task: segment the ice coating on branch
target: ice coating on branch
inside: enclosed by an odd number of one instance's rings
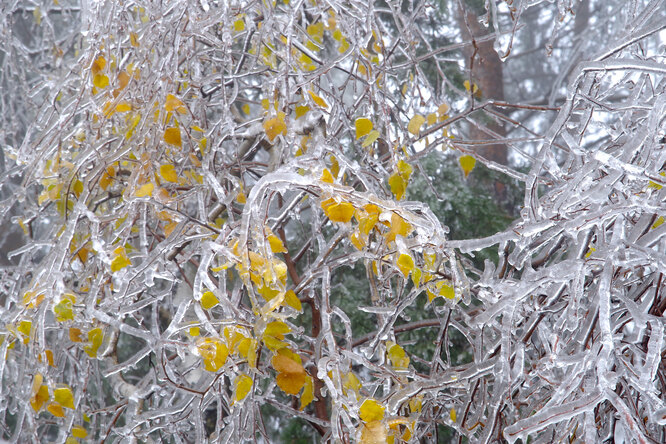
[[[0,15],[0,101],[1,114],[0,217],[18,224],[2,241],[17,233],[26,245],[15,245],[0,268],[0,439],[14,442],[75,439],[150,442],[170,437],[179,442],[279,442],[293,420],[314,436],[333,442],[421,442],[446,431],[472,442],[602,441],[610,436],[664,442],[664,239],[666,70],[658,36],[665,20],[662,1],[592,2],[601,11],[582,38],[571,12],[582,2],[485,2],[486,11],[471,24],[428,2],[253,1],[87,2],[16,1],[5,4]],[[524,206],[510,228],[479,238],[459,238],[451,224],[418,196],[420,186],[433,195],[447,179],[429,177],[424,162],[456,163],[462,155],[477,159],[470,181],[484,168],[524,185]],[[507,70],[526,53],[524,27],[546,27],[555,64],[564,61],[551,90],[520,105],[494,100],[472,83],[464,86],[458,53],[491,39]],[[464,139],[469,128],[482,128],[515,156],[505,165],[483,157],[475,147],[488,142]],[[450,29],[480,24],[488,34],[471,43]],[[514,132],[499,134],[490,121],[512,125]],[[435,198],[446,204],[458,197],[454,192]],[[526,81],[518,87],[528,91],[540,88]]]

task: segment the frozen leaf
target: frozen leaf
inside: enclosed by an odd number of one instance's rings
[[[121,269],[131,265],[131,261],[127,256],[125,248],[122,246],[118,246],[114,251],[114,257],[111,263],[110,267],[112,272],[120,271]]]
[[[320,107],[325,109],[328,108],[328,104],[324,101],[325,100],[313,92],[312,91],[308,91],[309,94],[314,102]]]
[[[84,347],[84,351],[91,357],[93,358],[97,357],[97,352],[102,343],[103,338],[103,334],[101,328],[94,328],[88,332],[88,345]]]
[[[386,426],[380,421],[372,421],[362,425],[361,433],[360,444],[386,444],[390,441],[388,441]]]
[[[169,182],[176,183],[178,182],[178,176],[175,169],[174,165],[168,164],[167,164],[160,166],[159,172],[163,179]]]
[[[399,370],[403,370],[408,368],[410,362],[409,358],[401,346],[391,341],[387,341],[387,354],[391,363],[395,369]]]
[[[94,76],[92,81],[95,86],[100,89],[104,89],[105,88],[109,85],[109,80],[107,76],[103,74],[98,74]]]
[[[459,157],[459,163],[463,171],[465,178],[467,178],[470,173],[474,168],[476,163],[476,159],[472,156],[466,155]]]
[[[384,418],[385,407],[372,398],[369,398],[364,401],[359,410],[359,415],[362,421],[368,423],[376,421],[380,421]]]
[[[140,198],[143,197],[152,196],[152,195],[154,188],[154,184],[152,183],[147,183],[142,185],[136,190],[135,195],[135,196]]]
[[[175,146],[182,147],[181,134],[180,129],[175,127],[167,128],[164,133],[164,139],[167,143]]]
[[[302,305],[299,299],[293,290],[288,290],[285,295],[285,303],[289,306],[293,308],[297,311],[302,312]]]
[[[354,214],[354,209],[353,205],[347,202],[337,202],[332,199],[328,199],[321,204],[324,211],[331,221],[336,222],[345,223],[350,222]]]
[[[277,115],[278,116],[267,119],[263,124],[264,130],[271,144],[279,134],[286,135],[285,113],[279,111]]]
[[[289,251],[284,247],[282,240],[273,234],[270,234],[267,238],[268,241],[272,252],[275,253],[285,253]]]
[[[334,179],[331,173],[328,169],[324,169],[321,176],[320,180],[327,183],[334,183]]]
[[[296,119],[298,119],[306,114],[310,109],[310,107],[306,105],[295,106],[295,113]]]
[[[188,112],[182,101],[178,98],[172,94],[168,94],[166,98],[165,104],[165,108],[167,112],[177,111],[178,113],[185,114]]]
[[[451,408],[449,413],[451,421],[455,423],[457,419],[457,414],[455,408]]]
[[[378,139],[380,135],[379,131],[375,130],[372,130],[367,136],[363,142],[361,147],[365,148],[371,145]]]
[[[299,410],[303,411],[302,410],[314,400],[314,386],[312,378],[310,376],[306,376],[305,384],[300,399],[300,405]]]
[[[301,364],[282,354],[276,354],[271,360],[273,368],[278,371],[277,380],[277,384],[286,394],[296,395],[306,383],[306,374],[305,370]]]
[[[73,426],[71,430],[72,436],[76,438],[83,439],[87,437],[88,433],[85,428],[84,428],[80,426]]]
[[[74,399],[72,391],[69,387],[62,387],[54,389],[54,398],[55,402],[56,402],[64,407],[68,408],[73,409],[75,408],[74,403]]]
[[[251,377],[245,374],[241,374],[236,377],[235,383],[234,394],[234,403],[243,400],[248,394],[252,388],[253,384],[253,381]]]
[[[369,134],[373,128],[373,124],[371,120],[367,118],[358,118],[355,122],[356,138],[357,140],[362,137]]]
[[[422,115],[418,114],[417,114],[409,121],[408,126],[408,131],[415,136],[419,136],[421,127],[426,120]]]
[[[217,372],[226,362],[229,352],[228,347],[220,340],[216,338],[203,338],[198,341],[198,350],[204,362],[204,369],[211,372]]]
[[[394,173],[388,178],[388,183],[392,192],[397,200],[401,200],[404,196],[406,190],[407,184],[404,178],[398,173]]]
[[[202,307],[207,310],[210,309],[219,303],[219,301],[217,297],[210,291],[207,291],[202,294],[200,302]]]
[[[58,304],[56,304],[53,308],[54,313],[58,322],[63,322],[69,320],[73,320],[74,316],[72,309],[74,300],[72,295],[65,295]]]
[[[65,413],[61,405],[57,403],[50,403],[47,407],[47,411],[52,414],[52,415],[57,417],[61,417],[61,418],[65,416]]]
[[[397,266],[403,274],[406,279],[414,267],[414,261],[411,255],[405,253],[401,253],[397,260]]]
[[[390,231],[386,235],[386,241],[391,242],[395,240],[396,236],[400,235],[404,237],[408,236],[413,230],[412,226],[396,213],[392,213],[391,216]]]

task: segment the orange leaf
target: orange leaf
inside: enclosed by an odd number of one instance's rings
[[[172,127],[166,129],[164,133],[164,140],[168,143],[175,146],[182,147],[181,134],[179,128]]]

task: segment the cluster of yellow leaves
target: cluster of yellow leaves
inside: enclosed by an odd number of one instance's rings
[[[365,136],[365,139],[362,144],[362,147],[365,148],[369,146],[373,143],[378,139],[380,135],[379,131],[373,129],[373,124],[371,120],[364,117],[356,119],[355,124],[356,138],[357,140]]]
[[[401,200],[404,196],[407,186],[410,177],[413,171],[413,167],[402,159],[397,162],[396,171],[389,177],[388,182],[392,192],[397,200]]]
[[[280,348],[273,357],[271,361],[273,368],[278,372],[276,380],[278,387],[287,394],[296,395],[302,390],[300,401],[300,410],[302,410],[314,400],[314,387],[312,377],[306,373],[299,355],[286,348]]]
[[[33,377],[32,393],[30,401],[32,407],[34,411],[39,412],[45,404],[48,412],[57,417],[64,417],[65,415],[63,408],[74,409],[74,396],[69,386],[60,383],[53,391],[53,402],[49,402],[51,398],[49,387],[44,381],[43,377],[39,372]]]

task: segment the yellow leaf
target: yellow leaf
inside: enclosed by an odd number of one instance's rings
[[[46,357],[46,360],[49,366],[54,367],[55,367],[54,360],[53,351],[49,349],[46,349],[44,353]]]
[[[296,119],[298,119],[307,113],[310,109],[310,107],[306,105],[300,105],[302,106],[297,106],[295,107],[295,111]]]
[[[118,113],[124,112],[131,111],[132,107],[130,103],[126,101],[122,101],[116,105],[116,112],[120,112]]]
[[[663,224],[665,220],[663,216],[661,216],[657,218],[651,228],[652,229],[654,229],[658,227]]]
[[[31,321],[21,321],[17,329],[24,337],[23,339],[23,343],[28,343],[30,335],[32,325]]]
[[[334,183],[334,179],[331,173],[328,169],[324,169],[322,173],[322,175],[320,179],[322,182],[331,183],[331,184]]]
[[[82,439],[87,437],[88,435],[86,429],[80,426],[73,426],[71,430],[73,437]]]
[[[380,133],[376,130],[372,130],[367,136],[363,142],[361,147],[365,148],[369,146],[376,141],[379,137]]]
[[[200,335],[200,328],[198,327],[191,327],[188,331],[191,336],[196,337]]]
[[[339,202],[339,203],[335,201],[329,202],[333,199],[330,199],[321,203],[322,207],[327,215],[331,221],[336,222],[346,223],[350,221],[353,216],[354,212],[354,208],[352,204],[347,202]]]
[[[418,268],[414,268],[412,271],[412,280],[414,284],[415,287],[419,287],[421,279],[422,275],[422,271]]]
[[[397,266],[403,274],[406,279],[414,267],[414,260],[410,255],[405,253],[401,253],[397,260]]]
[[[301,364],[282,354],[276,354],[272,359],[272,367],[279,372],[276,380],[277,384],[285,393],[295,395],[298,393],[305,384],[306,380],[306,374],[305,370]]]
[[[154,184],[152,183],[146,183],[140,187],[136,190],[135,195],[137,197],[141,197],[152,196],[152,195],[154,188]]]
[[[97,75],[99,73],[104,69],[106,65],[106,61],[104,57],[103,56],[99,56],[93,63],[91,67],[91,72],[93,75]]]
[[[407,184],[404,178],[398,173],[394,173],[389,177],[388,182],[392,192],[397,200],[401,200],[405,194]]]
[[[179,128],[172,127],[166,129],[163,136],[165,141],[169,144],[177,146],[182,148],[181,133]]]
[[[373,128],[373,124],[371,120],[367,118],[359,118],[355,120],[356,138],[357,140],[362,137],[370,133]]]
[[[106,88],[109,84],[109,80],[107,76],[103,74],[98,74],[93,77],[93,83],[97,88],[102,89]]]
[[[285,303],[289,306],[300,312],[302,312],[302,305],[299,299],[293,290],[290,290],[286,292],[285,297]]]
[[[420,114],[416,114],[410,121],[408,124],[408,131],[415,136],[418,136],[420,133],[420,129],[426,119],[421,115]]]
[[[438,108],[437,113],[441,116],[445,115],[448,111],[449,109],[448,105],[444,104],[441,104]]]
[[[242,112],[243,110],[244,114],[249,115],[251,111],[250,105],[246,103],[242,106]]]
[[[370,398],[365,400],[361,406],[359,411],[359,415],[362,421],[369,423],[375,421],[380,421],[384,418],[385,407],[378,403],[376,400]]]
[[[275,321],[268,323],[264,331],[264,335],[271,336],[281,340],[284,339],[284,334],[291,332],[291,328],[284,323],[285,322],[279,321]]]
[[[351,390],[358,394],[360,392],[361,386],[360,380],[358,378],[353,372],[349,372],[342,375],[342,381],[344,390]]]
[[[89,356],[94,358],[97,357],[97,352],[102,343],[103,335],[101,328],[94,328],[88,332],[88,340],[89,344],[83,349]]]
[[[429,113],[427,117],[427,124],[430,126],[436,123],[437,121],[437,117],[438,117],[436,113]]]
[[[245,374],[241,374],[236,377],[235,381],[234,398],[234,403],[243,400],[251,390],[253,382],[252,378]]]
[[[403,370],[408,368],[410,360],[403,348],[399,345],[391,341],[387,341],[387,354],[390,361],[394,368],[399,370]]]
[[[43,377],[39,372],[33,377],[32,394],[30,401],[32,407],[35,411],[39,411],[45,402],[49,400],[49,395],[48,386],[43,384]]]
[[[215,372],[225,364],[229,353],[228,348],[221,340],[214,338],[202,338],[198,343],[198,350],[204,361],[204,368],[208,371]]]
[[[397,166],[398,171],[403,178],[407,181],[408,181],[413,171],[413,167],[408,163],[401,159],[398,163]]]
[[[235,21],[234,21],[233,25],[234,31],[239,32],[244,30],[245,28],[245,23],[243,19],[241,18]]]
[[[285,253],[289,251],[284,247],[282,240],[273,234],[270,234],[267,238],[271,249],[273,253]]]
[[[81,342],[84,340],[80,337],[82,333],[80,329],[75,327],[71,327],[69,330],[69,337],[70,341],[75,342]]]
[[[73,409],[75,408],[74,403],[74,399],[72,391],[69,387],[61,387],[54,390],[54,400],[59,404],[64,407],[68,408]]]
[[[55,403],[50,403],[47,408],[47,411],[51,413],[53,415],[57,417],[64,417],[65,415],[63,408],[59,404]]]
[[[451,408],[450,413],[450,419],[453,421],[451,422],[456,422],[457,416],[457,414],[455,408]]]
[[[219,302],[218,298],[210,291],[207,291],[203,293],[203,294],[200,301],[202,307],[207,310],[217,305]]]
[[[478,90],[478,85],[474,84],[470,84],[469,80],[465,80],[464,83],[464,88],[468,91],[472,90],[471,91],[473,94],[477,92]]]
[[[119,73],[117,78],[118,82],[118,88],[117,92],[118,92],[123,89],[128,85],[130,78],[129,74],[126,73],[128,72],[123,71]],[[115,93],[114,91],[114,95],[115,97]]]
[[[459,163],[464,173],[465,178],[467,178],[470,173],[474,168],[475,167],[476,159],[473,157],[468,155],[464,155],[459,158]]]
[[[182,114],[186,114],[187,110],[182,101],[172,94],[168,94],[166,98],[165,105],[165,109],[169,112],[176,111]]]
[[[138,34],[134,32],[131,32],[130,35],[130,42],[133,47],[138,47],[139,45],[138,38]]]
[[[166,181],[174,183],[178,182],[178,176],[175,169],[174,165],[169,164],[165,164],[165,165],[160,166],[160,174]]]
[[[285,114],[282,112],[278,112],[277,116],[266,120],[263,124],[264,130],[270,142],[272,143],[278,135],[282,134],[285,135],[286,133]]]
[[[72,309],[73,301],[67,298],[63,298],[60,302],[53,307],[54,313],[58,322],[63,322],[69,320],[73,320],[74,317]]]
[[[328,104],[324,101],[325,100],[313,92],[312,91],[308,91],[308,92],[312,99],[319,107],[324,108],[328,108]]]
[[[449,285],[443,285],[440,291],[440,295],[448,299],[454,299],[455,297],[455,293],[453,287]]]
[[[408,236],[413,230],[412,226],[396,213],[392,213],[391,218],[390,230],[386,237],[386,242],[391,242],[395,240],[396,236],[400,235],[404,237]]]
[[[302,410],[314,400],[314,385],[311,377],[306,375],[306,381],[300,399],[300,405],[299,410],[303,411]]]

